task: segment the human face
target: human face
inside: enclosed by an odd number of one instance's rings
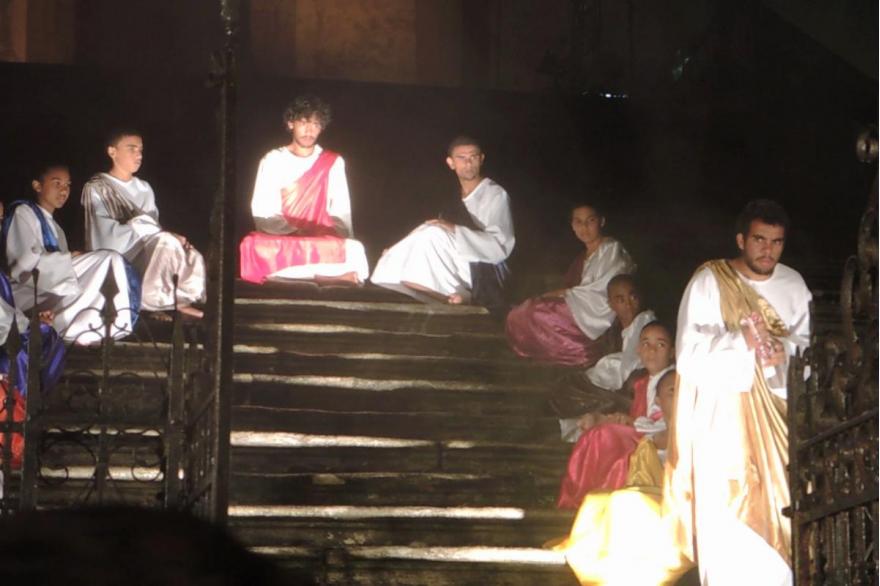
[[[54,167],[47,170],[40,179],[32,181],[32,187],[36,194],[37,203],[44,209],[52,213],[64,206],[70,195],[71,182],[69,172],[65,167]]]
[[[455,172],[460,181],[473,181],[481,177],[480,172],[485,156],[476,145],[460,145],[453,148],[446,161],[450,169]]]
[[[583,206],[572,210],[571,226],[577,238],[588,247],[597,243],[602,239],[602,230],[605,222],[604,218],[600,215],[592,208],[588,206]]]
[[[300,149],[311,151],[317,143],[317,141],[323,129],[323,125],[320,119],[315,113],[308,117],[304,116],[288,122],[288,127],[291,132],[292,140],[294,146]]]
[[[608,290],[608,299],[609,305],[620,321],[622,326],[626,327],[630,325],[635,317],[641,311],[641,302],[638,291],[632,284],[626,281],[621,281],[613,284]]]
[[[657,392],[655,401],[662,411],[667,422],[671,420],[673,414],[674,406],[675,374],[664,375],[657,385]]]
[[[780,225],[771,225],[757,219],[752,221],[747,234],[737,234],[737,244],[741,252],[741,259],[745,266],[752,274],[745,275],[760,280],[768,277],[772,274],[783,252],[785,241],[785,228]]]
[[[137,173],[142,163],[144,148],[142,138],[136,135],[127,135],[119,139],[115,145],[108,147],[107,153],[113,162],[114,171],[126,178]]]
[[[673,356],[673,342],[665,328],[658,325],[644,327],[640,335],[638,353],[643,365],[651,375],[656,374],[672,364]]]

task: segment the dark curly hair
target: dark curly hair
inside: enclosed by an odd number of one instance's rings
[[[295,120],[316,116],[324,129],[330,124],[332,117],[331,107],[319,97],[312,95],[302,95],[297,97],[289,103],[284,112],[283,116],[283,120],[286,130],[288,124]]]
[[[748,202],[740,213],[737,218],[735,227],[737,234],[747,235],[754,220],[759,220],[772,226],[782,226],[787,233],[790,221],[789,216],[781,205],[777,201],[766,199],[756,199]]]

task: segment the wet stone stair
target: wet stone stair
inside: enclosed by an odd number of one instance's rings
[[[554,499],[570,447],[559,442],[556,422],[545,407],[546,387],[561,371],[520,362],[507,350],[501,326],[480,308],[420,304],[398,294],[371,287],[353,289],[269,284],[258,288],[239,283],[235,319],[235,361],[229,523],[234,534],[252,550],[272,558],[294,578],[313,584],[450,585],[454,584],[571,585],[577,582],[559,554],[540,548],[545,541],[566,534],[573,515],[555,510]]]

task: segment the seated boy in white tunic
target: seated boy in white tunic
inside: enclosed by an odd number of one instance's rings
[[[442,219],[432,219],[415,228],[410,234],[387,250],[379,260],[370,280],[375,284],[402,292],[418,299],[425,295],[429,298],[455,304],[468,301],[473,287],[471,263],[502,264],[514,249],[515,239],[508,193],[498,184],[480,174],[485,157],[477,141],[468,137],[457,137],[448,147],[446,163],[458,178],[461,198],[474,227],[465,226]]]
[[[69,197],[71,181],[68,169],[65,165],[52,164],[43,168],[32,182],[36,201],[17,201],[10,205],[3,226],[2,238],[15,304],[23,312],[34,308],[49,320],[66,341],[88,344],[100,341],[106,335],[102,312],[106,300],[101,290],[108,276],[115,281],[115,292],[112,298],[115,315],[110,331],[111,337],[120,338],[131,333],[139,309],[140,285],[138,276],[118,253],[108,250],[85,253],[70,251],[64,231],[53,219],[54,212],[64,206]],[[39,271],[35,284],[32,272],[35,268]]]
[[[159,213],[155,203],[155,196],[149,184],[135,175],[141,166],[143,158],[143,139],[137,131],[123,130],[112,133],[107,142],[107,153],[113,163],[109,173],[100,173],[91,178],[83,187],[82,202],[85,209],[85,242],[87,250],[109,249],[119,252],[135,267],[142,279],[141,308],[152,313],[176,309],[188,317],[201,318],[203,312],[191,305],[205,300],[205,270],[203,257],[184,236],[163,230],[158,221]],[[175,297],[174,275],[178,278]]]
[[[240,276],[245,280],[259,284],[268,279],[312,280],[325,284],[350,285],[363,283],[370,274],[363,244],[353,238],[350,198],[343,157],[316,144],[331,119],[329,104],[314,96],[299,96],[289,104],[283,116],[285,126],[291,137],[290,143],[267,153],[260,162],[251,202],[251,208],[256,230],[247,235],[240,244]]]

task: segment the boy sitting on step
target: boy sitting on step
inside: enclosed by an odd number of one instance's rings
[[[641,365],[638,352],[639,336],[643,327],[657,318],[651,309],[642,309],[642,296],[634,277],[628,274],[620,274],[611,279],[607,287],[609,304],[616,316],[615,322],[606,334],[620,336],[616,343],[618,351],[608,354],[599,360],[593,367],[563,379],[552,393],[550,400],[551,407],[560,418],[562,437],[568,441],[576,441],[580,433],[577,423],[578,418],[591,411],[605,413],[615,410],[626,410],[629,406],[629,397],[633,396],[630,377]]]
[[[582,434],[572,451],[566,475],[563,479],[558,504],[559,508],[577,508],[587,493],[593,490],[621,488],[626,481],[629,470],[629,459],[644,436],[653,436],[666,430],[662,407],[662,398],[658,400],[658,384],[665,373],[673,368],[673,336],[667,327],[656,321],[645,326],[640,333],[638,353],[645,368],[632,384],[635,393],[628,413],[619,412],[607,414],[592,412],[585,413],[577,422]]]

